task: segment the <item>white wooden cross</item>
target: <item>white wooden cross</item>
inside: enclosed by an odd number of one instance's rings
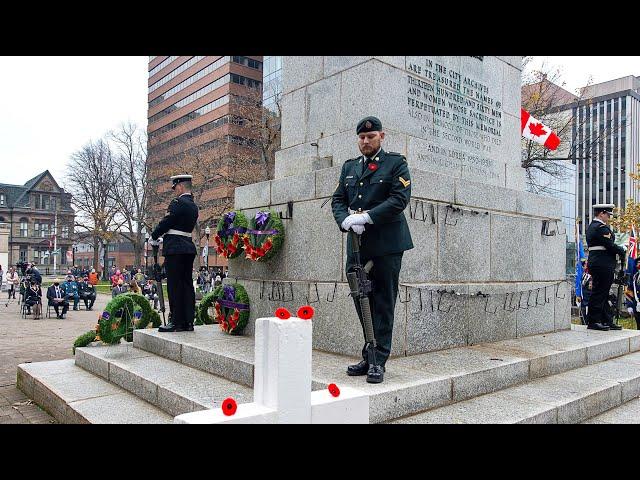
[[[332,423],[369,423],[369,400],[366,394],[358,390],[337,384],[341,393],[336,398],[326,389],[311,392],[312,354],[312,321],[294,317],[284,320],[274,317],[256,319],[255,343],[254,402],[238,405],[234,415],[226,416],[220,408],[183,414],[175,417],[174,423],[189,424],[245,423],[309,423],[313,424]]]

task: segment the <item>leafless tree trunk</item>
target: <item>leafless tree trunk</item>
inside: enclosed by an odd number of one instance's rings
[[[116,217],[118,213],[118,205],[115,199],[114,191],[115,187],[121,180],[121,174],[114,166],[112,153],[108,144],[101,139],[96,142],[90,141],[77,152],[73,153],[67,166],[67,173],[65,179],[65,187],[72,195],[72,204],[76,211],[75,226],[80,229],[80,233],[87,233],[93,240],[94,247],[99,244],[106,244],[114,238],[119,226]],[[94,265],[99,266],[98,249],[94,248]],[[107,268],[106,262],[103,271],[103,279]]]
[[[114,160],[115,168],[121,172],[121,181],[115,186],[116,194],[115,200],[118,206],[120,219],[127,228],[121,230],[120,234],[132,243],[134,250],[134,262],[136,266],[140,266],[145,241],[144,232],[150,230],[150,216],[147,196],[149,191],[147,187],[148,177],[148,166],[146,160],[146,133],[138,129],[137,125],[130,123],[120,125],[120,130],[109,132],[108,139],[114,143],[117,153]]]

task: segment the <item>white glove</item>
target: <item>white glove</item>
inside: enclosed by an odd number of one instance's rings
[[[160,246],[162,239],[160,238],[157,240],[150,239],[149,242],[149,243],[152,247],[156,246]]]
[[[367,213],[362,214],[352,214],[345,218],[345,219],[342,223],[342,228],[345,230],[349,230],[352,225],[364,225],[368,223],[373,223]]]
[[[634,315],[634,311],[632,307],[628,307],[627,310],[630,315]]]
[[[365,230],[365,226],[363,225],[357,225],[357,224],[351,226],[351,230],[353,230],[356,234],[361,235]]]

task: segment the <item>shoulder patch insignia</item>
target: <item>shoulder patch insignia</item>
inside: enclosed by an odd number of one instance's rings
[[[409,186],[410,184],[410,180],[406,180],[402,177],[399,177],[399,181],[402,183],[405,188]]]

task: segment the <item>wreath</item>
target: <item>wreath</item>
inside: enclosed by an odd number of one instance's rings
[[[133,342],[133,330],[147,327],[150,322],[153,327],[159,327],[161,323],[159,314],[151,308],[148,300],[142,295],[132,293],[120,294],[110,301],[98,318],[98,323],[95,329],[80,336],[75,340],[72,350],[75,355],[75,348],[87,346],[94,341],[99,340],[107,344],[114,344],[119,342],[122,337],[128,342]]]
[[[217,225],[217,232],[214,238],[216,245],[216,250],[218,254],[226,258],[237,258],[242,252],[240,243],[241,235],[245,232],[248,225],[248,221],[245,215],[239,211],[231,211],[222,216]]]
[[[210,316],[208,311],[210,307],[212,307],[216,300],[215,291],[214,292],[210,292],[204,295],[198,306],[196,314],[196,318],[195,325],[207,325],[215,323],[215,319]]]
[[[236,335],[241,334],[248,322],[250,313],[249,297],[244,287],[238,283],[228,284],[218,286],[211,294],[215,312],[215,320],[219,325],[221,330],[229,334]]]
[[[267,211],[258,211],[252,220],[244,235],[243,240],[245,252],[245,258],[255,261],[262,259],[266,261],[271,259],[280,249],[284,241],[284,226],[282,221],[276,212],[271,210]]]

